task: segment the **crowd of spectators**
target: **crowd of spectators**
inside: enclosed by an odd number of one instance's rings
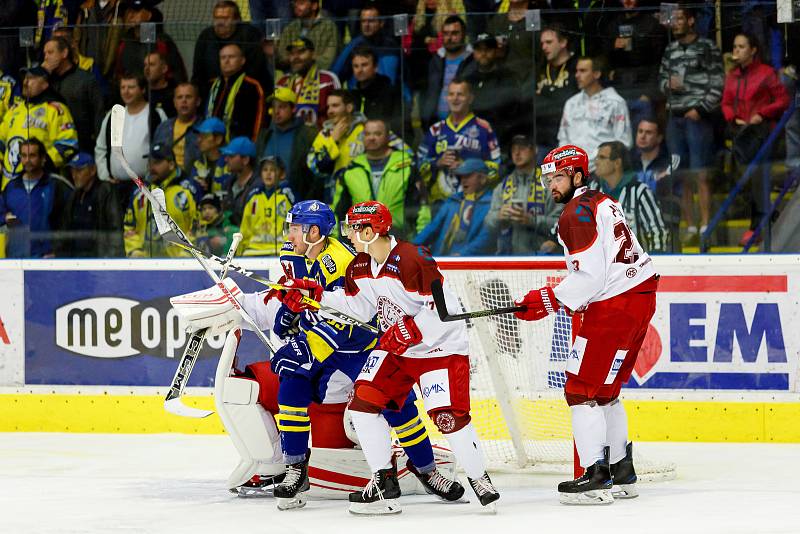
[[[134,172],[165,192],[167,211],[190,237],[213,254],[223,255],[234,232],[243,232],[243,255],[276,255],[280,250],[286,213],[298,200],[317,199],[329,203],[340,218],[351,204],[375,198],[390,207],[398,236],[429,246],[437,256],[559,254],[555,230],[559,209],[539,181],[539,161],[557,145],[579,145],[590,154],[591,186],[619,200],[639,241],[651,252],[679,252],[707,229],[715,206],[714,193],[724,193],[762,151],[764,167],[779,153],[761,148],[796,96],[797,47],[788,36],[800,31],[794,24],[781,38],[773,9],[727,6],[718,28],[705,7],[627,0],[579,10],[561,0],[433,0],[324,2],[317,0],[218,0],[212,7],[212,24],[198,33],[190,63],[185,61],[156,0],[14,0],[0,20],[6,28],[36,27],[31,47],[0,31],[0,154],[3,163],[0,202],[0,257],[183,257],[187,252],[161,241],[147,202],[110,149],[110,110],[113,103],[125,106],[123,153]],[[746,209],[751,222],[748,239],[770,207],[771,173],[754,172]],[[785,127],[786,170],[800,168],[800,120],[796,111]],[[263,18],[283,17],[279,35],[265,38]],[[527,12],[540,8],[541,26],[531,32]],[[407,28],[391,16],[408,13]],[[246,6],[254,22],[242,20]]]

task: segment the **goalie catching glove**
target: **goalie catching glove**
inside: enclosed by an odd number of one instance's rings
[[[513,313],[517,318],[528,321],[537,321],[545,318],[549,315],[557,312],[560,306],[551,287],[542,287],[542,288],[530,291],[525,297],[514,302],[516,304],[528,308],[524,311]]]
[[[301,338],[290,338],[287,343],[277,351],[270,361],[270,366],[273,372],[280,377],[286,376],[288,374],[296,374],[310,378],[312,364],[314,359],[305,340]]]
[[[193,332],[208,327],[207,335],[211,336],[228,331],[239,325],[242,321],[238,302],[233,303],[217,284],[207,289],[201,291],[170,297],[170,303],[178,314],[188,325]],[[229,278],[225,278],[222,282],[230,293],[237,299],[241,298],[242,292],[235,282]]]
[[[324,289],[320,284],[313,280],[309,279],[300,279],[294,278],[285,282],[284,285],[288,290],[283,299],[283,303],[292,311],[296,313],[306,310],[314,310],[318,309],[303,301],[303,297],[307,295],[311,299],[317,302],[321,300]]]
[[[417,344],[422,341],[422,335],[413,318],[413,317],[406,315],[384,332],[380,339],[378,347],[392,354],[401,355],[405,353],[409,347]]]

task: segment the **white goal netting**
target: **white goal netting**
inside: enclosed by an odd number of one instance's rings
[[[521,321],[509,314],[469,320],[468,325],[470,340],[472,417],[481,439],[490,469],[497,471],[573,472],[574,454],[569,410],[563,396],[566,362],[571,348],[573,319],[562,311],[546,320],[534,322]],[[513,300],[536,288],[557,283],[567,273],[559,262],[461,262],[454,264],[441,263],[447,286],[458,296],[465,311],[513,306]],[[634,447],[636,469],[643,479],[668,479],[675,477],[675,464],[643,458]]]

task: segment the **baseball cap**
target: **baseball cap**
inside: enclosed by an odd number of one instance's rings
[[[83,168],[90,165],[94,165],[95,163],[93,156],[86,152],[79,152],[68,162],[67,166],[74,168]]]
[[[464,161],[453,171],[455,175],[462,176],[478,172],[487,174],[489,173],[489,169],[483,160],[475,158],[471,158]]]
[[[43,77],[49,80],[50,73],[40,64],[35,64],[28,67],[23,67],[20,71],[23,76],[27,74],[34,76]]]
[[[269,155],[264,157],[259,161],[261,166],[268,163],[273,164],[280,169],[285,171],[285,165],[282,159],[278,156],[273,155]]]
[[[217,208],[217,210],[221,211],[221,201],[219,197],[214,194],[210,193],[203,196],[199,202],[199,206],[201,207],[206,204],[210,204]]]
[[[156,160],[167,160],[174,161],[174,155],[171,149],[165,145],[159,144],[155,144],[150,147],[149,158]]]
[[[516,145],[533,146],[534,144],[532,139],[530,136],[522,134],[517,134],[512,137],[511,142],[511,146]]]
[[[197,133],[204,134],[226,134],[226,129],[222,120],[216,117],[210,117],[205,119],[193,128]]]
[[[290,89],[286,87],[276,87],[273,93],[270,97],[270,100],[276,100],[289,103],[296,104],[297,100],[297,95]]]
[[[286,50],[290,51],[295,48],[299,48],[311,50],[315,50],[315,47],[313,41],[306,37],[300,36],[293,40],[286,46]]]
[[[478,35],[473,43],[473,47],[480,45],[485,45],[491,48],[497,48],[498,44],[496,38],[492,34],[486,33],[482,33]]]
[[[248,156],[252,158],[256,157],[256,145],[247,137],[241,136],[233,139],[229,142],[229,144],[221,149],[221,154],[228,156],[239,155],[244,156]]]

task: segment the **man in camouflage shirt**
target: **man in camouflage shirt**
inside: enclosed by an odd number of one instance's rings
[[[712,162],[714,133],[710,115],[719,108],[724,80],[724,73],[720,51],[711,40],[698,36],[695,27],[695,15],[693,10],[681,7],[674,10],[671,19],[673,41],[668,46],[662,59],[659,75],[660,88],[667,97],[669,116],[667,127],[667,142],[670,153],[680,155],[682,168],[691,172],[684,174],[683,201],[683,211],[691,234],[697,232],[692,206],[693,189],[685,178],[690,176],[697,181],[700,206],[700,233],[704,231],[709,221],[711,190],[708,180],[708,168]]]

